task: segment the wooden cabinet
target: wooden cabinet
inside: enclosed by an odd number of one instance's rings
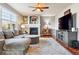
[[[71,44],[72,39],[73,40],[77,40],[77,31],[71,32],[73,31],[62,31],[58,30],[56,33],[56,37],[60,40],[61,40],[66,44],[70,46]]]

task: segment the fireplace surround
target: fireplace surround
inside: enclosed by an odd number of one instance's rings
[[[31,28],[30,29],[30,35],[38,35],[38,28],[37,27],[33,28],[35,27]]]

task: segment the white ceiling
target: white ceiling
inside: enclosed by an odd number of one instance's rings
[[[45,9],[44,12],[32,11],[34,8],[30,8],[29,6],[33,6],[37,4],[33,3],[8,3],[8,5],[9,5],[21,14],[25,16],[28,15],[34,15],[38,14],[43,15],[55,15],[68,6],[72,4],[68,3],[45,3],[46,6],[49,6],[49,9]]]

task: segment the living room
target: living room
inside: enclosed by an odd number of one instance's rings
[[[77,3],[0,3],[0,54],[3,55],[71,55],[76,54],[74,55],[79,55],[79,49],[78,51],[79,45],[79,35],[78,31],[79,27],[78,24],[79,26],[78,20],[79,22],[78,18],[79,8],[78,9],[79,4]],[[63,19],[66,20],[66,21],[61,20]]]

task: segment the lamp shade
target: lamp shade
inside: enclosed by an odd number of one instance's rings
[[[23,24],[22,23],[21,28],[25,28],[26,26],[27,25]]]

